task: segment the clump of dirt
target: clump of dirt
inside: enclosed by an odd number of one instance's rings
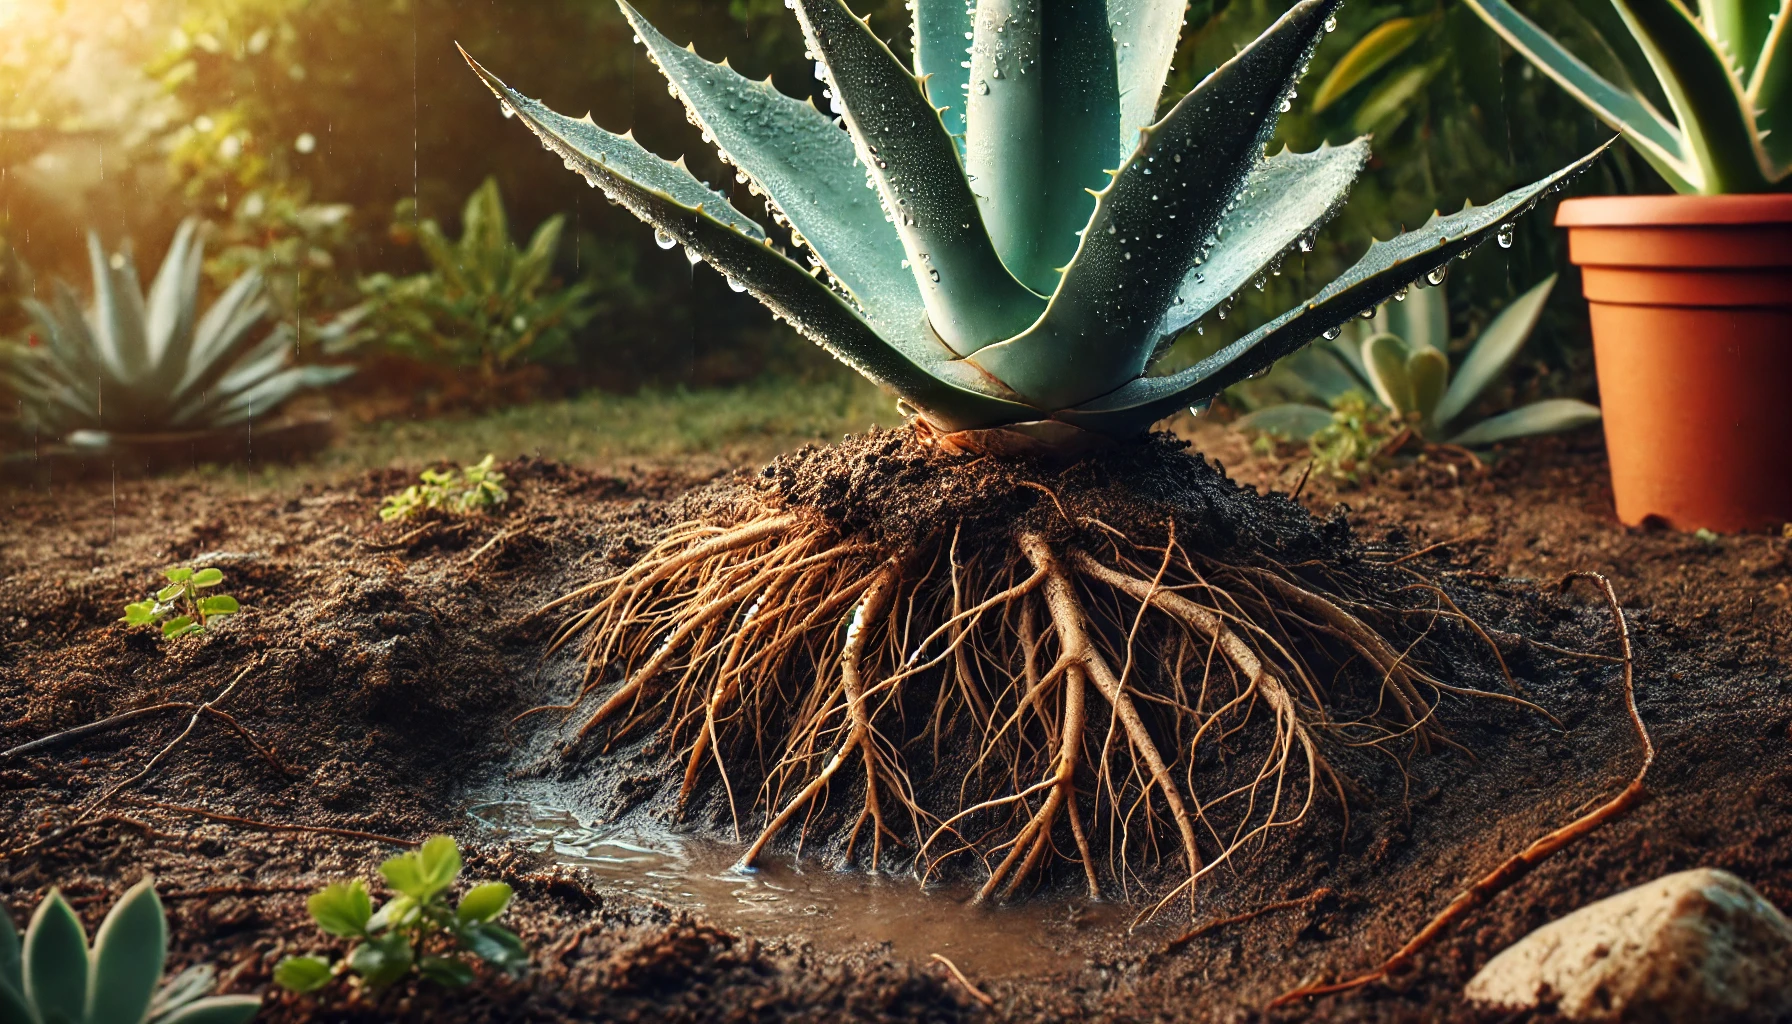
[[[1737,872],[1783,908],[1792,905],[1792,780],[1784,770],[1792,724],[1792,544],[1775,537],[1698,538],[1624,529],[1610,519],[1597,447],[1572,440],[1527,443],[1485,475],[1407,477],[1341,493],[1316,480],[1304,494],[1322,550],[1351,554],[1365,573],[1420,567],[1485,628],[1530,698],[1568,726],[1560,733],[1528,711],[1445,696],[1439,710],[1455,743],[1397,764],[1374,747],[1337,757],[1353,813],[1348,832],[1325,800],[1305,827],[1272,831],[1237,855],[1200,893],[1200,922],[1285,906],[1169,948],[1163,930],[1107,940],[1055,972],[972,979],[996,1004],[988,1011],[938,963],[897,960],[877,948],[817,949],[796,936],[727,933],[695,916],[594,887],[588,877],[508,846],[482,846],[462,814],[469,788],[546,752],[569,778],[603,760],[526,746],[531,728],[506,731],[507,719],[577,684],[565,658],[537,673],[557,620],[530,613],[565,591],[635,564],[698,510],[761,510],[774,482],[753,472],[697,479],[677,470],[600,474],[537,462],[507,463],[515,500],[490,518],[380,525],[378,499],[410,480],[380,472],[293,494],[247,496],[200,477],[8,491],[0,545],[0,750],[130,710],[213,698],[243,666],[255,666],[224,707],[274,758],[263,757],[224,723],[205,721],[149,777],[121,792],[82,828],[58,834],[95,797],[137,773],[187,725],[189,710],[158,711],[65,744],[0,759],[0,901],[19,923],[54,884],[74,899],[90,930],[125,887],[152,871],[169,906],[174,967],[214,962],[228,991],[270,992],[272,965],[289,952],[339,952],[305,918],[304,894],[336,877],[367,876],[394,847],[313,827],[419,839],[440,830],[463,836],[470,879],[502,878],[518,888],[513,923],[535,951],[533,972],[518,983],[487,977],[460,994],[405,984],[382,993],[270,996],[264,1020],[1256,1020],[1266,1001],[1308,979],[1341,977],[1374,966],[1472,879],[1621,786],[1635,770],[1635,742],[1622,715],[1615,665],[1562,652],[1612,653],[1611,617],[1589,592],[1556,597],[1549,580],[1569,568],[1600,568],[1615,579],[1638,650],[1638,700],[1660,750],[1644,805],[1553,859],[1445,938],[1395,985],[1277,1012],[1275,1019],[1500,1021],[1460,1002],[1461,986],[1481,963],[1530,929],[1590,901],[1673,870],[1706,865]],[[218,564],[246,610],[208,635],[169,645],[113,621],[173,562]],[[1257,458],[1217,435],[1200,439],[1243,482],[1294,490],[1303,463]],[[1049,496],[1020,485],[1005,508],[1048,530],[1059,517]],[[1349,501],[1355,533],[1346,535],[1332,501]],[[1074,868],[1053,884],[1079,885]]]

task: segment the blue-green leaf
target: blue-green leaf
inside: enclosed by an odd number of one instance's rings
[[[1542,401],[1489,418],[1450,438],[1449,443],[1465,447],[1479,447],[1519,437],[1572,430],[1599,421],[1602,415],[1598,407],[1574,399],[1554,399]]]
[[[1255,168],[1284,103],[1340,0],[1304,0],[1184,97],[1162,121],[1146,132],[1137,151],[1103,192],[1075,258],[1041,320],[1022,335],[977,353],[973,361],[1036,405],[1053,409],[1066,408],[1112,390],[1141,375],[1156,348],[1159,327],[1185,279],[1216,241],[1210,237]]]
[[[1505,0],[1464,0],[1487,24],[1536,67],[1558,83],[1599,118],[1623,134],[1679,192],[1699,192],[1702,175],[1679,128],[1667,120],[1639,95],[1612,85]]]
[[[764,192],[857,303],[874,330],[915,357],[938,353],[939,344],[927,334],[925,307],[913,275],[903,267],[904,247],[874,194],[865,187],[865,169],[859,164],[852,139],[809,103],[782,95],[767,82],[755,82],[675,45],[624,2],[623,12],[692,115],[723,151]]]
[[[141,288],[131,253],[127,250],[116,254],[119,264],[114,268],[105,253],[97,232],[88,233],[88,249],[91,272],[95,287],[93,330],[98,353],[114,375],[124,381],[138,381],[149,377],[150,365],[145,329],[146,315]]]
[[[1768,186],[1756,144],[1754,119],[1740,81],[1691,13],[1677,0],[1613,0],[1656,73],[1676,115],[1690,155],[1700,167],[1700,190],[1706,194],[1768,191]]]
[[[1378,322],[1390,333],[1397,335],[1413,349],[1428,348],[1442,350],[1448,347],[1449,339],[1448,303],[1444,287],[1441,283],[1435,286],[1410,288],[1405,298],[1383,304],[1378,312]]]
[[[1533,331],[1557,279],[1552,275],[1515,300],[1484,328],[1458,369],[1433,418],[1438,425],[1445,425],[1463,412],[1487,386],[1503,372],[1522,347]]]
[[[1412,397],[1412,412],[1417,413],[1423,423],[1429,423],[1439,400],[1447,388],[1450,377],[1450,365],[1448,357],[1438,348],[1413,348],[1408,355],[1405,370]]]
[[[58,890],[53,888],[37,909],[25,935],[23,959],[25,997],[35,1007],[42,1024],[60,1020],[72,1024],[85,1021],[88,992],[89,959],[85,934],[80,922]]]
[[[569,119],[516,92],[468,58],[475,71],[532,131],[638,217],[686,245],[817,344],[872,381],[910,398],[944,429],[962,429],[1037,418],[1039,413],[1003,396],[1001,386],[962,363],[949,361],[950,351],[938,345],[939,358],[923,364],[879,336],[842,298],[764,242],[756,224],[750,233],[712,217],[710,204],[688,205],[654,185],[674,166],[652,156],[627,137],[611,135],[586,120]],[[643,165],[655,170],[645,182],[629,175]],[[626,161],[613,155],[620,150],[631,154]],[[736,213],[722,203],[724,213]]]
[[[1319,150],[1303,154],[1285,150],[1258,163],[1236,208],[1222,219],[1219,239],[1202,263],[1188,273],[1156,333],[1160,337],[1173,336],[1202,317],[1257,276],[1292,247],[1310,247],[1315,233],[1344,203],[1349,190],[1369,156],[1368,139],[1357,139],[1341,147],[1321,146]]]
[[[229,995],[204,998],[184,1006],[155,1024],[245,1024],[253,1018],[262,1006],[262,1000],[259,996],[239,995]]]
[[[935,108],[945,108],[941,116],[946,130],[961,141],[966,131],[966,110],[969,73],[967,65],[968,39],[972,31],[971,5],[964,0],[913,0],[913,34],[915,75],[924,81],[928,97]]]
[[[22,953],[19,934],[15,929],[11,919],[4,906],[0,904],[0,986],[8,987],[22,996],[24,987],[22,968]]]
[[[1352,390],[1365,391],[1364,382],[1354,370],[1355,363],[1345,361],[1339,354],[1328,347],[1313,345],[1298,350],[1278,364],[1278,372],[1285,370],[1306,393],[1329,407],[1342,395]]]
[[[1332,413],[1327,409],[1300,403],[1283,403],[1258,410],[1240,418],[1233,425],[1237,430],[1267,433],[1290,440],[1305,440],[1332,423]]]
[[[1409,350],[1403,340],[1394,335],[1384,333],[1371,336],[1362,343],[1362,359],[1370,383],[1381,404],[1396,412],[1404,414],[1415,410],[1413,387],[1408,372],[1408,360]]]
[[[0,981],[0,1020],[8,1024],[39,1024],[39,1020],[21,990]]]
[[[167,939],[163,909],[153,888],[153,879],[147,877],[125,893],[108,914],[95,936],[87,1002],[89,1022],[114,1021],[136,1024],[144,1018],[164,971]]]
[[[147,299],[146,324],[149,360],[157,369],[149,385],[165,392],[172,392],[185,374],[193,340],[204,245],[198,238],[199,219],[190,217],[182,221],[152,284]]]
[[[952,139],[918,83],[874,33],[839,0],[793,0],[809,49],[818,54],[858,150],[900,235],[935,332],[960,356],[1014,335],[1036,319],[1045,302],[1010,274],[990,241]]]
[[[1363,310],[1371,309],[1414,281],[1485,242],[1512,219],[1530,210],[1541,198],[1590,165],[1611,143],[1553,174],[1481,207],[1470,207],[1447,217],[1436,216],[1421,228],[1372,245],[1366,256],[1312,299],[1185,370],[1169,376],[1136,379],[1100,398],[1055,414],[1056,418],[1093,430],[1125,437],[1144,430],[1154,421],[1182,407],[1198,403],[1259,372],[1321,334],[1339,331]]]
[[[1777,13],[1781,10],[1783,0],[1701,0],[1698,6],[1701,19],[1708,35],[1719,44],[1741,77],[1746,79],[1757,64]]]
[[[1115,159],[1123,163],[1142,142],[1137,132],[1157,121],[1157,109],[1175,54],[1187,8],[1187,0],[1108,0],[1107,7],[1111,40],[1117,59],[1120,111],[1119,147]]]
[[[1749,83],[1747,99],[1756,111],[1763,149],[1771,164],[1769,175],[1775,183],[1783,185],[1792,169],[1792,0],[1782,0],[1782,5]]]

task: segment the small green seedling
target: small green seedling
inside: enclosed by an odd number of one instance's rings
[[[158,989],[166,960],[167,932],[163,910],[149,878],[127,891],[109,912],[89,950],[84,928],[67,901],[55,889],[40,903],[21,942],[4,912],[0,910],[0,1020],[10,1024],[239,1024],[250,1020],[262,1004],[259,996],[205,996],[214,986],[215,971],[208,964],[189,968]]]
[[[443,471],[425,470],[420,475],[421,483],[384,498],[380,512],[381,519],[388,522],[406,519],[429,509],[455,515],[475,514],[503,505],[510,496],[504,487],[505,475],[494,468],[494,457],[489,454],[475,465]]]
[[[419,849],[386,860],[379,871],[398,894],[375,911],[365,884],[358,879],[332,884],[309,898],[308,909],[320,928],[330,936],[358,940],[346,957],[333,964],[319,956],[287,957],[277,965],[273,977],[282,987],[300,993],[319,990],[344,970],[353,973],[371,988],[385,987],[415,972],[424,978],[450,988],[466,986],[475,975],[466,953],[516,976],[528,966],[528,952],[517,935],[495,923],[513,896],[510,885],[492,881],[473,886],[454,908],[449,905],[445,893],[460,872],[461,858],[453,838],[437,835]]]
[[[149,599],[127,605],[121,621],[133,626],[146,626],[159,624],[164,638],[170,640],[204,631],[209,621],[236,613],[241,609],[237,599],[227,594],[204,595],[202,591],[221,585],[224,577],[220,569],[212,567],[191,567],[175,566],[162,571],[168,583]]]

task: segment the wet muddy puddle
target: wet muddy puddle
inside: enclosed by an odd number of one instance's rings
[[[1042,898],[1011,906],[984,909],[965,904],[971,892],[937,885],[924,890],[912,879],[834,870],[818,862],[768,861],[762,868],[737,868],[741,848],[706,838],[679,834],[655,822],[585,823],[570,811],[527,801],[507,800],[475,804],[467,813],[487,834],[549,856],[556,863],[580,868],[594,875],[600,889],[691,911],[718,925],[764,939],[807,940],[822,950],[843,951],[886,945],[895,957],[924,962],[937,953],[976,978],[1031,975],[1081,968],[1100,946],[1125,932],[1133,911],[1116,905]],[[1146,926],[1133,941],[1160,939],[1157,927]]]

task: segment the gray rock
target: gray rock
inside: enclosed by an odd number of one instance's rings
[[[1464,994],[1474,1002],[1513,1009],[1551,1005],[1571,1020],[1713,1024],[1766,1024],[1792,1019],[1792,922],[1747,883],[1723,870],[1699,869],[1672,874],[1592,904],[1536,930],[1495,957],[1469,983]]]

